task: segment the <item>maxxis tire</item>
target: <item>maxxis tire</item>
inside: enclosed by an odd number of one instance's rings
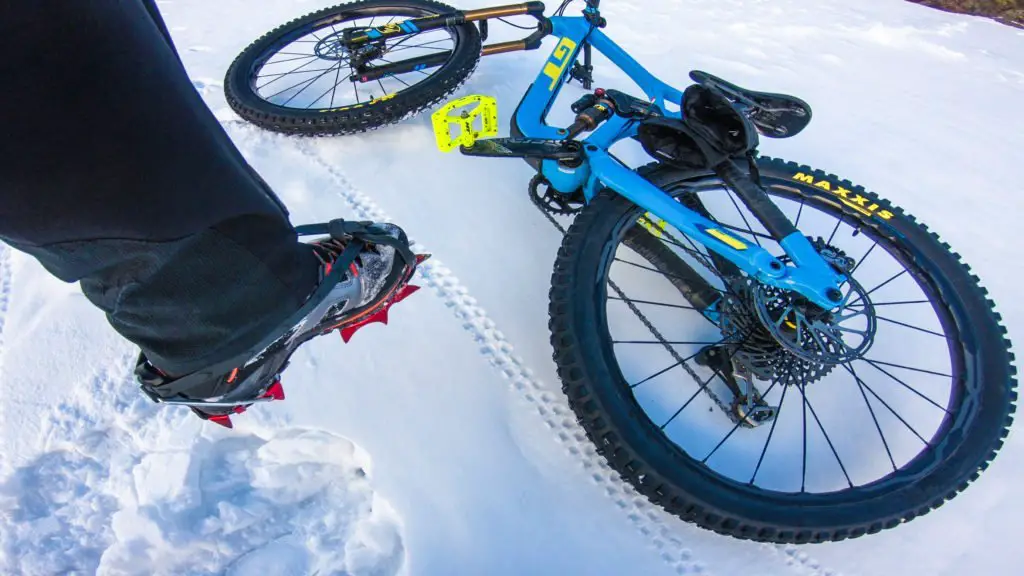
[[[652,424],[632,395],[604,341],[606,332],[597,313],[596,295],[604,281],[601,262],[614,247],[608,240],[615,227],[636,207],[621,196],[603,191],[580,213],[568,231],[556,259],[550,293],[550,328],[555,360],[564,391],[583,429],[609,464],[641,494],[670,513],[706,529],[738,538],[777,543],[799,543],[837,541],[889,529],[933,510],[961,492],[987,468],[1008,435],[1016,400],[1016,371],[1006,331],[978,279],[950,247],[911,216],[872,193],[822,171],[763,156],[757,160],[763,183],[770,188],[780,186],[801,197],[837,208],[887,238],[900,240],[910,258],[930,274],[955,323],[966,358],[963,376],[978,385],[975,401],[966,400],[962,436],[936,448],[935,467],[924,477],[854,502],[799,506],[771,491],[758,496],[691,460]],[[837,185],[878,205],[868,218],[843,204],[835,192]],[[690,177],[668,168],[657,167],[640,172],[663,190]],[[829,182],[831,190],[807,182]]]
[[[481,57],[481,40],[477,29],[472,23],[452,27],[457,39],[451,58],[427,79],[395,94],[393,98],[364,104],[343,107],[327,112],[286,108],[269,103],[256,94],[250,83],[251,75],[258,59],[282,39],[335,17],[350,17],[377,9],[402,8],[420,11],[422,15],[442,13],[455,8],[430,0],[364,0],[330,7],[302,16],[275,29],[253,42],[236,57],[225,75],[224,90],[228,105],[242,118],[265,129],[282,133],[308,135],[337,135],[358,133],[395,123],[419,113],[444,99],[458,89],[473,72]]]

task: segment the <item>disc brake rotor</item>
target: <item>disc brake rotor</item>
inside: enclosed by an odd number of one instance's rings
[[[802,296],[794,292],[758,283],[753,286],[752,300],[758,320],[776,342],[796,358],[817,365],[830,367],[862,357],[872,344],[877,324],[875,312],[865,289],[852,277],[848,277],[844,286],[844,295],[839,305],[831,310],[821,309]]]

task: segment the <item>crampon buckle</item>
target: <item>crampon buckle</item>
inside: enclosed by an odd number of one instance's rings
[[[498,134],[497,111],[497,103],[495,98],[484,95],[471,95],[450,101],[431,115],[437,146],[440,151],[448,153],[458,146],[471,147],[477,139],[494,136]]]

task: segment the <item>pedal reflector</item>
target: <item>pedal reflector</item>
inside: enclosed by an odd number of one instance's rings
[[[484,95],[471,95],[450,101],[431,115],[437,146],[443,152],[449,152],[458,146],[472,146],[476,140],[497,135],[497,103],[495,98]],[[480,120],[479,127],[475,125],[478,118]]]

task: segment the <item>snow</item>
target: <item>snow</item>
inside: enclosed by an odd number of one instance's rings
[[[270,135],[238,120],[223,101],[221,77],[232,59],[251,40],[285,21],[332,3],[326,0],[286,1],[158,1],[193,82],[248,159],[286,201],[297,224],[342,216],[395,220],[435,256],[422,271],[423,290],[394,309],[389,326],[368,326],[346,345],[333,336],[306,344],[285,376],[286,402],[250,410],[229,430],[203,424],[180,409],[155,407],[129,381],[133,351],[73,287],[53,280],[29,257],[0,247],[0,441],[0,574],[415,574],[754,574],[779,575],[1012,573],[1021,505],[1016,481],[1024,471],[1024,445],[1015,433],[978,484],[934,513],[879,535],[824,546],[768,546],[720,537],[667,516],[624,486],[593,452],[563,400],[548,345],[546,291],[560,236],[524,197],[530,170],[525,164],[436,153],[427,115],[367,135],[309,140]],[[948,14],[898,0],[717,0],[606,0],[607,32],[658,76],[681,87],[694,67],[752,88],[797,94],[813,105],[816,119],[799,138],[763,142],[763,152],[839,173],[895,201],[940,233],[980,275],[1017,343],[1024,337],[1014,233],[1023,205],[1015,153],[1024,147],[1024,129],[1013,107],[1024,99],[1024,33],[987,20]],[[503,125],[550,48],[486,59],[462,92],[497,96]],[[629,88],[617,72],[597,61],[598,85]],[[555,120],[564,120],[574,88],[561,98]],[[458,0],[465,9],[489,2]]]

